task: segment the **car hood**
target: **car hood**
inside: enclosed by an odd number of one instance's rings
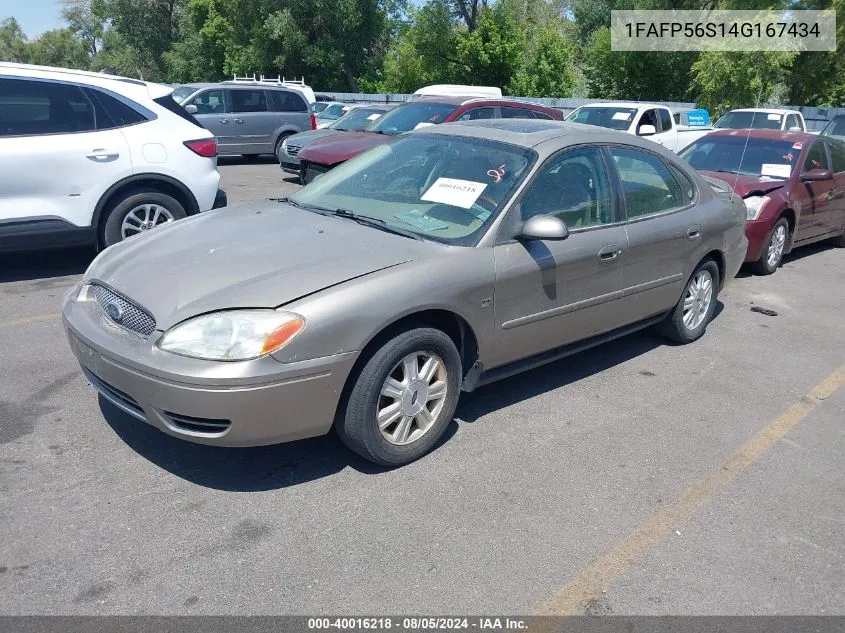
[[[311,143],[300,152],[299,156],[301,160],[326,165],[334,165],[352,158],[375,146],[383,144],[391,140],[394,136],[363,131],[361,132],[349,132],[329,138],[320,139]]]
[[[738,195],[743,198],[754,192],[760,192],[764,194],[781,188],[788,184],[790,180],[775,180],[764,177],[758,176],[739,175],[727,173],[702,170],[698,173],[709,177],[718,179],[728,184],[734,191]]]
[[[128,239],[108,249],[92,265],[87,275],[88,282],[100,281],[147,309],[156,320],[158,329],[164,330],[188,318],[216,310],[234,308],[274,308],[334,285],[437,252],[444,247],[431,242],[417,241],[359,224],[351,220],[320,215],[269,199],[260,203],[231,207],[205,213]]]
[[[318,139],[333,135],[340,131],[330,128],[321,128],[314,130],[310,130],[292,135],[286,138],[288,146],[293,145],[301,147]]]

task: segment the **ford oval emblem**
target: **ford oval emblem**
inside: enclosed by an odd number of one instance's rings
[[[105,306],[105,310],[108,315],[114,322],[119,323],[122,321],[124,315],[124,311],[122,307],[116,303],[110,302]]]

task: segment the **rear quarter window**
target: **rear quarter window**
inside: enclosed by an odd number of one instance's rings
[[[155,103],[194,125],[199,128],[205,129],[192,115],[185,110],[185,108],[176,102],[171,95],[166,95],[166,96],[154,99]]]
[[[109,95],[94,89],[85,90],[95,105],[97,129],[105,129],[117,127],[124,127],[147,121],[146,117],[128,105]]]
[[[274,110],[278,112],[308,112],[309,108],[304,99],[299,95],[293,92],[278,90],[272,90],[271,92]]]

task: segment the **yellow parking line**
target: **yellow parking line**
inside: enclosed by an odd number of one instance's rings
[[[539,615],[579,615],[589,603],[599,598],[619,576],[629,569],[635,561],[659,544],[685,520],[748,467],[754,463],[779,440],[804,420],[824,400],[845,384],[845,364],[818,384],[767,427],[762,429],[715,470],[682,492],[678,498],[645,521],[627,538],[613,546],[611,550],[585,568],[569,583],[561,588],[539,608]]]
[[[20,326],[49,321],[61,322],[61,313],[52,313],[50,314],[37,315],[15,320],[3,322],[0,322],[0,329],[16,327]]]

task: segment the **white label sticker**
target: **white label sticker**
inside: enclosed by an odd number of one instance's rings
[[[777,114],[768,114],[768,120],[777,121],[779,121],[781,117],[781,115]]]
[[[761,175],[766,176],[771,176],[783,178],[789,178],[791,173],[791,165],[785,164],[762,164],[761,169]]]
[[[367,120],[372,121],[377,119],[382,115],[379,113],[372,113],[374,114],[370,114],[367,118]]]
[[[631,114],[627,112],[617,112],[613,114],[612,119],[615,120],[627,121],[631,118]]]
[[[420,198],[424,201],[442,203],[469,209],[484,191],[488,184],[478,182],[447,178],[438,178],[432,185]]]
[[[413,129],[417,129],[434,125],[434,123],[426,122],[419,122]]]

